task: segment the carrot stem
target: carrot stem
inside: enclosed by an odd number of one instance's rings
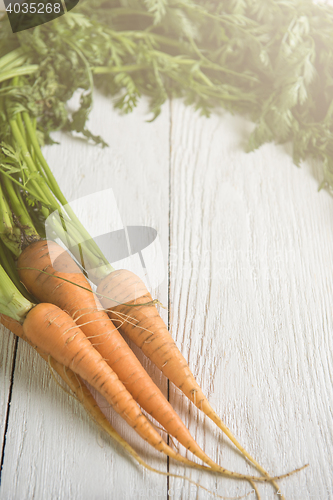
[[[22,155],[31,173],[37,174],[38,171],[31,157],[30,153],[23,137],[21,133],[16,119],[10,118],[9,121],[13,136],[21,150]],[[58,204],[53,196],[49,191],[43,191],[38,183],[34,182],[30,179],[28,182],[33,184],[41,200],[43,200],[44,205],[53,207],[58,208]]]
[[[76,233],[74,240],[80,244],[84,245],[89,263],[91,268],[99,268],[103,265],[103,275],[106,275],[114,270],[88,232],[81,223],[60,189],[58,184],[49,166],[42,153],[32,122],[28,113],[25,110],[22,114],[28,137],[34,149],[36,156],[41,167],[40,169],[37,162],[37,169],[45,178],[50,189],[53,194],[59,201],[65,210],[73,224],[71,231],[75,229]],[[59,210],[59,206],[55,209]]]
[[[0,74],[0,83],[6,80],[10,80],[16,76],[20,76],[32,74],[36,72],[39,68],[39,66],[37,65],[27,65],[22,67],[21,67],[13,69],[14,70],[4,71],[4,72]]]
[[[32,303],[25,298],[16,288],[8,276],[4,269],[0,263],[0,314],[4,314],[9,316],[17,321],[22,322],[26,315],[32,307]]]
[[[9,191],[8,196],[12,203],[16,205],[16,210],[19,210],[15,194],[8,181],[9,179],[41,204],[40,210],[45,220],[49,217],[50,210],[54,212],[52,231],[68,246],[69,240],[75,256],[79,262],[83,254],[86,263],[90,269],[96,269],[96,274],[102,277],[110,273],[113,269],[97,245],[80,222],[61,191],[41,151],[38,141],[34,124],[27,112],[23,112],[9,118],[10,125],[14,141],[21,151],[22,163],[17,165],[21,168],[21,180],[10,174],[8,170],[2,168],[3,177],[6,177],[6,185]],[[9,241],[11,249],[17,257],[20,252],[19,248],[14,248]],[[10,227],[15,229],[18,234],[22,231],[22,227],[15,227],[15,223],[11,223]],[[19,79],[15,78],[14,83],[19,85]],[[31,217],[28,225],[33,226]],[[25,217],[21,209],[21,217]],[[9,211],[2,211],[6,214]]]
[[[0,261],[4,269],[11,280],[16,287],[19,291],[24,297],[32,302],[34,301],[33,297],[30,295],[19,279],[16,270],[16,264],[14,260],[13,255],[5,245],[0,237]]]
[[[17,113],[16,118],[19,129],[21,134],[24,141],[27,142],[26,131],[25,131],[21,115],[20,113]]]
[[[40,238],[34,227],[30,217],[24,206],[21,198],[18,194],[12,183],[8,177],[3,177],[3,182],[10,200],[12,210],[15,215],[19,220],[19,224],[24,228],[24,232],[26,235],[33,236]]]
[[[9,66],[11,70],[13,67],[21,65],[26,59],[26,57],[23,53],[21,48],[18,48],[1,57],[0,60],[0,70],[2,70],[7,67],[7,71]]]
[[[0,236],[3,242],[6,246],[15,256],[19,256],[20,252],[20,246],[18,240],[19,231],[16,227],[14,223],[11,211],[6,198],[4,194],[3,187],[0,181]]]

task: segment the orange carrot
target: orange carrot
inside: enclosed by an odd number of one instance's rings
[[[96,303],[87,281],[74,262],[66,252],[54,242],[39,241],[26,248],[22,253],[18,262],[18,268],[21,279],[29,291],[40,300],[45,300],[57,305],[68,312],[75,320],[85,334],[114,370],[121,374],[128,390],[138,379],[140,389],[136,394],[140,403],[148,401],[152,398],[157,398],[159,391],[138,362],[134,355],[112,324],[104,311],[96,311]],[[163,417],[164,414],[172,416],[165,426],[166,430],[184,444],[189,450],[206,463],[214,470],[239,479],[253,479],[253,477],[231,472],[219,466],[208,457],[197,444],[170,405],[162,395],[164,399],[159,399],[160,406],[153,414],[157,420],[157,413]],[[118,345],[114,344],[116,337],[122,339]],[[259,480],[271,481],[273,478],[266,477]],[[141,371],[139,379],[137,370],[139,364]],[[148,390],[145,389],[145,383],[149,383]],[[55,263],[55,270],[51,263]],[[62,273],[56,269],[63,269]],[[135,370],[128,370],[134,366]],[[140,381],[141,376],[144,382]]]
[[[101,410],[87,387],[74,372],[58,362],[51,357],[46,355],[38,347],[34,347],[37,352],[62,379],[70,388],[74,396],[83,406],[92,419],[131,456],[141,465],[146,469],[161,475],[185,480],[210,493],[208,489],[187,477],[167,472],[161,471],[152,467],[145,462],[137,453],[117,432],[111,425]],[[31,346],[34,346],[27,338],[24,333],[23,326],[17,321],[3,314],[0,314],[0,323],[17,336],[21,338]],[[189,466],[209,471],[209,467],[188,463]],[[219,498],[225,498],[221,496],[215,495]],[[256,487],[253,483],[251,487]]]
[[[28,290],[39,300],[51,302],[67,312],[76,322],[82,331],[123,382],[128,390],[142,407],[164,426],[167,432],[172,435],[190,451],[214,470],[236,477],[243,478],[245,477],[229,471],[219,466],[202,451],[170,404],[150,378],[126,343],[103,310],[97,311],[98,303],[89,289],[89,283],[69,255],[60,246],[53,242],[38,241],[26,248],[18,259],[18,270],[22,281]]]
[[[164,449],[163,443],[157,432],[152,429],[141,411],[117,376],[91,344],[69,315],[53,304],[40,303],[28,313],[23,325],[24,334],[31,343],[39,347],[46,355],[50,355],[57,361],[76,373],[98,391],[125,420],[145,439],[156,448],[160,450]]]
[[[143,408],[161,424],[171,434],[190,451],[205,461],[208,460],[170,404],[148,375],[121,335],[110,320],[106,312],[102,310],[97,310],[97,305],[93,294],[70,283],[62,281],[43,273],[25,271],[20,268],[20,275],[25,285],[39,300],[51,302],[66,310],[117,375],[137,402]],[[55,243],[38,242],[28,247],[21,256],[18,265],[26,264],[31,255],[39,254],[38,264],[49,272],[64,276],[69,280],[87,287],[89,283],[68,254],[63,252],[62,248]],[[48,249],[52,254],[52,260],[59,258],[57,266],[66,269],[66,274],[57,272],[52,267]]]
[[[120,331],[135,343],[144,353],[162,372],[170,380],[201,410],[222,430],[249,461],[265,476],[270,477],[263,467],[243,448],[211,406],[194,377],[185,359],[177,347],[165,324],[154,305],[152,297],[142,280],[132,272],[125,270],[119,270],[111,273],[98,285],[97,294],[101,303],[108,312],[111,319],[115,321],[121,317],[123,321],[119,327]],[[277,488],[278,484],[272,483]]]
[[[48,303],[40,303],[29,312],[23,324],[23,332],[25,336],[33,345],[38,347],[44,354],[52,356],[57,362],[69,368],[87,382],[101,394],[113,408],[146,441],[156,449],[177,460],[186,464],[190,463],[168,446],[142,413],[139,407],[120,380],[69,315],[58,307]]]
[[[74,334],[77,338],[76,341],[81,343],[80,349],[88,348],[89,352],[88,357],[94,356],[95,360],[91,360],[92,364],[100,362],[101,358],[92,347],[87,339],[83,340],[84,336],[77,326],[68,315],[55,306],[50,304],[39,304],[33,311],[28,321],[25,322],[23,326],[17,321],[3,314],[0,315],[0,323],[17,336],[21,338],[34,348],[43,359],[50,364],[51,368],[55,370],[70,387],[80,402],[89,407],[89,412],[94,419],[113,437],[117,434],[110,424],[105,422],[107,419],[99,409],[88,388],[82,383],[80,383],[80,378],[76,375],[77,371],[73,371],[52,357],[48,352],[49,348],[45,349],[43,342],[48,344],[48,340],[55,337],[64,335],[63,331],[70,330],[66,333],[67,337],[59,339],[58,346],[64,348],[70,356],[75,347],[71,339]],[[129,451],[131,455],[137,455],[135,451],[118,435],[116,440]],[[47,335],[42,340],[42,332],[38,328],[45,330],[46,323]],[[40,324],[43,320],[44,315],[44,324]],[[209,470],[207,466],[203,469]],[[86,379],[87,375],[81,378]],[[49,331],[52,326],[52,332]],[[81,358],[83,353],[81,349]],[[95,388],[98,390],[95,383]]]

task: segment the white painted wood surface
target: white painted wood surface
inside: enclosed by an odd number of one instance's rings
[[[281,482],[281,490],[288,500],[329,499],[333,497],[332,462],[332,332],[333,274],[332,270],[333,236],[333,199],[325,192],[317,193],[320,176],[319,165],[307,163],[299,170],[291,163],[289,146],[266,145],[254,153],[245,154],[243,148],[252,125],[240,118],[217,114],[206,120],[179,102],[167,103],[160,117],[154,123],[147,123],[147,106],[144,100],[132,115],[120,116],[105,97],[96,95],[90,126],[94,133],[101,134],[111,146],[103,150],[58,133],[61,145],[45,148],[46,156],[61,186],[70,200],[110,187],[114,189],[124,224],[147,224],[158,230],[169,275],[155,294],[165,304],[169,303],[172,332],[181,350],[217,411],[249,452],[273,474],[280,474],[307,463],[308,469]],[[13,380],[12,376],[14,338],[3,329],[0,341],[2,360],[0,375],[1,437],[8,417],[0,500],[28,500],[145,499],[168,498],[172,499],[213,498],[180,480],[170,480],[142,471],[90,422],[78,404],[56,385],[46,364],[19,340]],[[253,471],[213,426],[185,401],[178,391],[170,387],[171,400],[205,451],[225,467],[249,473]],[[187,470],[186,474],[221,495],[239,496],[251,490],[249,485]],[[112,423],[151,464],[166,471],[166,462],[148,449],[119,419],[106,409]],[[271,486],[259,486],[263,500],[278,498]],[[167,392],[166,381],[143,360],[156,382]],[[183,469],[171,464],[171,472],[183,473]],[[9,415],[7,405],[10,392],[11,400]]]

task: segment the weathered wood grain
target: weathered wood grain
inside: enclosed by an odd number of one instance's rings
[[[16,347],[16,341],[13,335],[9,332],[0,324],[0,431],[1,461],[3,459],[5,440],[5,435],[8,423],[10,408],[11,389],[12,383],[13,365]]]
[[[327,454],[332,445],[332,328],[333,273],[331,267],[333,244],[333,200],[326,192],[316,193],[319,180],[318,165],[305,165],[299,170],[292,164],[289,148],[269,144],[250,154],[243,153],[243,146],[251,126],[241,119],[227,115],[202,118],[176,101],[172,109],[172,117],[170,281],[171,321],[178,344],[216,409],[247,450],[273,474],[280,474],[309,462],[311,467],[297,475],[280,482],[287,499],[332,498],[332,456]],[[208,453],[233,470],[248,472],[252,470],[226,443],[209,422],[202,423],[202,417],[180,397],[177,390],[171,402],[191,414],[188,418],[191,428]],[[218,480],[219,493],[234,496],[251,490],[249,486]],[[270,486],[260,486],[264,499],[278,498]],[[173,498],[190,498],[190,489],[187,485],[182,492],[177,493]],[[215,487],[215,480],[205,478],[202,483],[211,488]],[[181,483],[170,480],[176,490]],[[207,498],[206,493],[199,493],[198,498]]]
[[[77,403],[66,395],[55,383],[45,362],[20,340],[13,389],[0,499],[22,500],[47,498],[60,500],[75,499],[107,499],[111,498],[129,500],[133,498],[155,499],[157,495],[166,496],[167,487],[165,478],[146,472],[139,468],[108,439],[103,437],[96,425],[89,421]],[[124,117],[115,112],[109,100],[97,95],[90,123],[91,129],[102,136],[109,143],[109,148],[101,149],[61,134],[57,137],[62,145],[45,148],[46,157],[67,198],[71,200],[108,188],[113,189],[124,225],[148,225],[157,228],[161,243],[167,255],[168,231],[169,116],[167,104],[161,117],[153,124],[145,123],[147,116],[147,106],[144,101],[133,114]],[[162,470],[166,471],[166,460],[148,448],[125,423],[106,408],[106,412],[115,428],[144,456],[148,463]],[[161,301],[167,304],[167,279],[156,292]],[[149,371],[160,387],[166,392],[166,382],[148,366]],[[113,217],[97,206],[94,216]],[[5,373],[3,377],[9,385],[9,374]]]

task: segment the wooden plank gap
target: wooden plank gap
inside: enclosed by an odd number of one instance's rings
[[[169,103],[169,161],[168,192],[168,278],[168,287],[167,285],[168,293],[168,329],[170,332],[170,296],[171,278],[170,280],[171,272],[170,264],[171,244],[171,177],[172,155],[172,98],[170,98]],[[167,500],[170,500],[169,496],[170,484],[170,479],[167,475]],[[170,382],[168,378],[167,383],[167,398],[170,402]],[[170,459],[171,458],[167,457],[167,472],[170,473]],[[167,438],[168,445],[170,443],[169,434]]]
[[[10,409],[14,379],[14,375],[16,363],[18,346],[18,337],[15,337],[15,341],[12,367],[10,379],[10,386],[9,388],[7,404],[3,436],[1,453],[0,474],[0,486],[1,484],[1,480],[3,468],[5,452],[6,440],[8,429],[9,419],[10,413]]]

